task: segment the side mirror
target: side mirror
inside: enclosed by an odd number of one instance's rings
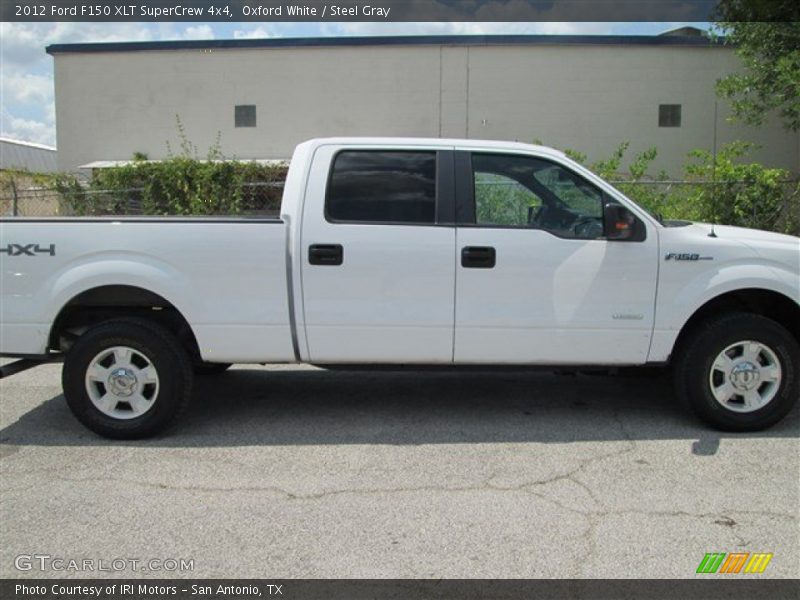
[[[626,241],[641,241],[645,239],[645,230],[644,226],[629,209],[619,204],[611,203],[606,203],[603,211],[604,233],[605,238],[609,240]]]

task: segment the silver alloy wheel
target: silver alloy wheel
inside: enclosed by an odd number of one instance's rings
[[[720,352],[714,361],[709,374],[709,382],[713,396],[726,409],[740,413],[748,413],[761,409],[773,400],[779,390],[782,378],[781,364],[773,350],[761,342],[746,340],[732,344]]]
[[[154,406],[159,390],[159,380],[157,371],[149,358],[137,350],[126,346],[115,346],[103,350],[94,357],[87,368],[85,380],[86,390],[94,406],[104,414],[113,418],[126,420],[136,418],[144,414]]]

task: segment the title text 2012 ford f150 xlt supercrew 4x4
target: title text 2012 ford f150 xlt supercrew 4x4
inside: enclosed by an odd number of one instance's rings
[[[1,306],[0,354],[30,359],[64,355],[63,386],[68,405],[82,424],[107,437],[124,438],[151,436],[176,420],[190,400],[194,369],[223,369],[230,363],[303,362],[317,364],[672,366],[677,392],[710,426],[730,430],[759,430],[780,421],[797,401],[800,324],[800,240],[796,237],[718,225],[660,222],[601,179],[556,150],[524,144],[470,140],[345,138],[311,140],[296,147],[286,182],[280,218],[111,218],[5,219],[0,225]]]

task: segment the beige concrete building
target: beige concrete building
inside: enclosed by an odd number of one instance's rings
[[[180,119],[191,142],[203,153],[220,136],[223,153],[239,158],[272,159],[289,157],[295,144],[310,137],[348,135],[457,137],[529,141],[582,151],[592,159],[607,157],[621,141],[630,141],[633,152],[656,146],[660,154],[654,167],[678,177],[690,149],[719,147],[737,138],[762,144],[757,160],[798,171],[800,163],[800,135],[784,131],[777,119],[759,129],[726,123],[727,105],[715,97],[714,80],[736,69],[739,61],[730,48],[716,45],[697,35],[635,36],[514,36],[464,36],[234,40],[54,45],[47,49],[55,58],[57,133],[60,168],[71,169],[98,160],[126,160],[139,151],[154,160],[168,155],[167,142],[177,147],[176,116]]]

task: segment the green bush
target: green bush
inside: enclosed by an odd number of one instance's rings
[[[629,164],[627,173],[622,172],[621,167],[629,146],[627,142],[620,144],[609,157],[591,164],[589,168],[608,181],[641,206],[665,219],[712,222],[795,234],[800,233],[800,182],[784,169],[766,167],[758,163],[746,161],[748,153],[755,147],[751,144],[737,141],[724,146],[718,153],[715,161],[713,153],[705,150],[696,150],[689,152],[684,181],[672,182],[663,171],[651,176],[648,172],[657,155],[656,148],[651,148],[635,156]],[[585,165],[587,155],[574,150],[565,150],[567,156]]]
[[[691,203],[702,208],[704,220],[759,229],[772,229],[789,232],[797,230],[797,224],[792,217],[791,204],[798,201],[797,181],[792,187],[787,186],[789,172],[783,169],[765,167],[760,164],[741,161],[753,146],[744,142],[737,141],[724,146],[715,159],[711,152],[704,150],[693,150],[689,156],[697,162],[686,165],[687,178],[711,181],[710,185],[696,187],[689,198]]]
[[[588,168],[617,187],[620,191],[641,206],[665,218],[678,218],[678,215],[672,213],[685,213],[683,210],[672,211],[667,199],[671,189],[664,183],[668,178],[666,173],[662,171],[653,176],[648,174],[650,167],[657,157],[657,149],[653,147],[645,150],[634,157],[629,164],[627,173],[622,172],[622,164],[630,144],[629,142],[623,142],[617,146],[610,157],[590,164]],[[568,149],[564,152],[571,158],[582,164],[586,163],[586,155],[580,152]]]
[[[95,170],[88,186],[82,185],[73,177],[65,177],[58,182],[57,189],[62,193],[73,212],[78,215],[97,214],[126,214],[131,212],[150,215],[208,215],[233,214],[275,208],[280,198],[280,189],[261,187],[258,201],[254,203],[252,191],[258,184],[280,183],[285,179],[287,165],[265,165],[253,162],[242,162],[225,158],[220,151],[219,138],[203,158],[199,157],[196,147],[189,143],[178,119],[178,129],[181,139],[180,152],[174,155],[168,143],[169,158],[159,161],[148,161],[146,155],[137,152],[130,163],[116,167]]]

